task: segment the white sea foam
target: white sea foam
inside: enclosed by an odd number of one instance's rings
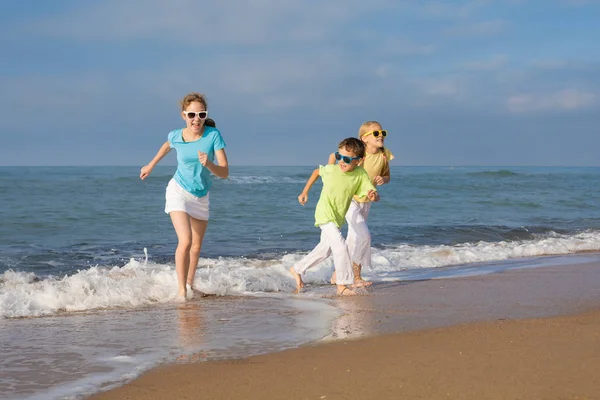
[[[464,243],[456,245],[421,246],[405,245],[391,246],[379,251],[375,251],[373,255],[373,268],[375,272],[395,272],[401,270],[431,268],[465,264],[507,260],[512,259],[553,255],[563,255],[591,251],[600,251],[600,232],[592,231],[571,235],[562,235],[554,233],[535,240],[508,242],[490,242]]]
[[[175,301],[177,285],[174,264],[156,264],[132,259],[125,266],[96,266],[69,276],[39,279],[32,273],[8,271],[0,276],[0,315],[4,317],[29,317],[106,308],[126,308]],[[441,267],[550,255],[561,255],[589,251],[600,251],[600,232],[586,232],[573,235],[552,234],[535,240],[511,242],[482,242],[432,246],[398,245],[373,250],[373,269],[364,272],[366,276],[376,281],[378,276],[403,271],[430,269],[435,275],[435,269]],[[219,295],[250,295],[267,292],[290,292],[293,288],[293,282],[287,270],[306,253],[295,253],[286,255],[278,259],[264,260],[230,257],[232,258],[201,259],[196,280],[198,288],[204,292]],[[328,282],[332,269],[332,260],[329,259],[310,271],[305,277],[306,283],[323,284]]]

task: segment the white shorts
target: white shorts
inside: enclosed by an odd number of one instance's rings
[[[196,197],[184,189],[173,179],[171,178],[166,189],[165,200],[165,213],[168,214],[173,211],[183,211],[193,218],[200,220],[209,220],[209,196],[208,192],[205,197]]]

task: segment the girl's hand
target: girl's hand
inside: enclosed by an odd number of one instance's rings
[[[207,154],[200,151],[198,151],[198,159],[202,166],[206,167],[209,162],[208,160],[208,156]]]
[[[376,176],[373,180],[374,184],[379,186],[384,184],[385,183],[383,177],[379,176]]]
[[[304,206],[308,200],[308,195],[304,193],[302,193],[298,196],[298,200],[300,204]]]
[[[149,176],[153,168],[148,165],[147,165],[141,168],[140,176],[140,179],[144,180],[145,179]]]
[[[378,192],[373,190],[370,190],[367,195],[370,201],[375,202],[379,201],[380,198]]]

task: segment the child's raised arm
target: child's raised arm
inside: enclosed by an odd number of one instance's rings
[[[328,159],[328,164],[334,164],[336,163],[335,154],[336,153],[331,153]]]
[[[319,169],[315,169],[312,173],[307,182],[302,192],[298,197],[298,201],[299,201],[301,205],[305,205],[308,200],[308,193],[313,184],[315,183],[319,176]]]
[[[167,141],[160,148],[155,156],[150,163],[145,166],[141,168],[140,178],[143,180],[149,176],[152,170],[160,161],[163,158],[172,150],[168,141]]]

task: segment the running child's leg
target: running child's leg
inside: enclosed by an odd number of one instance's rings
[[[351,202],[348,210],[345,217],[348,224],[348,231],[347,235],[346,242],[350,255],[352,255],[357,244],[357,234],[355,228],[357,216],[360,216],[360,209],[359,204],[354,198]],[[330,284],[335,284],[336,280],[336,274],[335,269],[330,280]],[[359,263],[361,261],[356,261],[352,259],[353,263],[355,262]]]
[[[298,293],[304,285],[301,276],[305,274],[306,270],[326,260],[332,252],[322,230],[321,235],[321,240],[313,250],[299,261],[296,265],[291,267],[290,271],[296,282]]]
[[[192,237],[190,219],[189,215],[182,211],[173,211],[169,213],[178,239],[178,243],[175,254],[175,260],[178,283],[178,297],[184,299],[186,296],[186,279],[188,272],[190,261],[190,252]]]
[[[354,277],[354,282],[355,286],[367,286],[372,284],[364,280],[361,275],[363,263],[367,260],[368,267],[370,267],[371,250],[371,236],[366,222],[365,211],[367,216],[370,206],[370,202],[360,203],[353,200],[346,216],[348,224],[348,233],[347,240],[348,250],[352,258]]]
[[[361,214],[364,220],[364,227],[366,230],[363,235],[365,238],[368,237],[368,244],[364,245],[364,249],[362,253],[362,259],[360,259],[359,266],[359,279],[364,282],[365,282],[360,275],[361,269],[365,267],[370,270],[372,266],[371,244],[372,244],[370,232],[368,228],[367,221],[370,210],[372,203],[370,202],[360,203]]]
[[[204,236],[207,228],[208,222],[207,220],[200,220],[190,217],[191,231],[192,236],[191,245],[189,253],[190,260],[189,263],[189,268],[187,274],[187,282],[194,291],[194,280],[196,271],[200,256],[200,254]]]
[[[357,294],[347,287],[355,282],[352,269],[350,256],[344,239],[338,227],[333,223],[329,223],[319,226],[322,230],[322,235],[329,245],[332,254],[336,275],[337,295],[354,295]]]

